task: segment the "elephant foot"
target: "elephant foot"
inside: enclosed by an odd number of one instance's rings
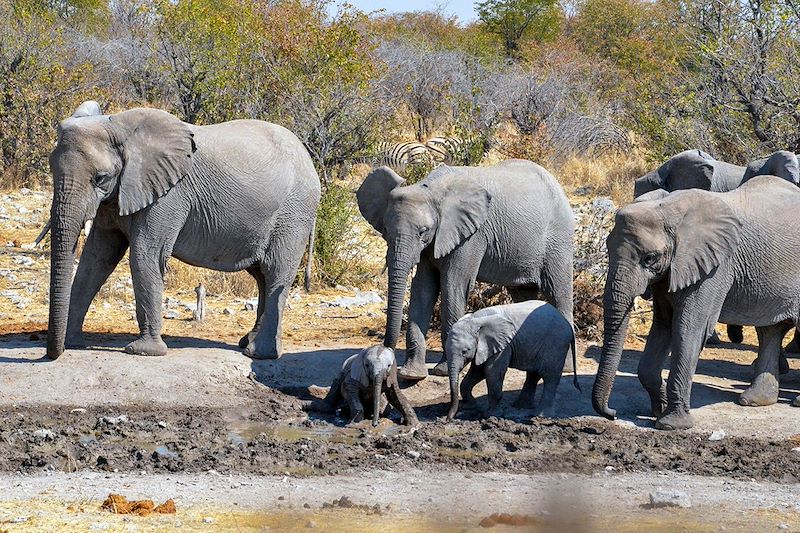
[[[248,347],[248,346],[255,341],[257,335],[257,331],[251,331],[241,338],[238,343],[239,348],[244,349]]]
[[[427,378],[428,374],[427,367],[422,363],[416,363],[412,361],[407,361],[406,364],[398,369],[397,374],[400,379],[411,381],[418,381]]]
[[[651,415],[657,419],[661,417],[665,412],[667,407],[666,402],[660,395],[656,397],[651,395]]]
[[[535,406],[535,402],[533,397],[524,395],[521,393],[517,398],[512,404],[513,407],[519,409],[533,409]]]
[[[719,335],[716,330],[713,330],[712,334],[708,337],[706,341],[706,345],[713,346],[719,345],[721,342]]]
[[[744,406],[765,406],[777,403],[779,386],[777,379],[771,373],[762,373],[754,379],[752,385],[741,394],[739,399],[739,403]]]
[[[445,377],[449,375],[448,372],[448,367],[446,359],[441,360],[434,368],[430,370],[430,374],[436,376],[441,376]]]
[[[738,344],[743,342],[743,327],[739,325],[727,325],[727,334],[729,339],[732,343],[736,343]]]
[[[796,407],[800,407],[800,395],[798,395],[794,400],[792,403],[792,405]]]
[[[694,424],[694,420],[690,413],[686,412],[672,412],[664,415],[660,418],[656,420],[655,427],[660,430],[669,430],[667,431],[690,429]]]
[[[73,334],[67,333],[65,341],[65,347],[73,349],[84,349],[88,347],[88,344],[82,332],[78,332]]]
[[[157,338],[141,337],[132,342],[125,347],[125,353],[146,356],[163,356],[167,354],[167,347],[163,340],[159,337]]]
[[[243,351],[244,355],[252,359],[257,360],[278,359],[281,355],[280,351],[274,346],[265,346],[259,347],[257,341],[253,340]]]

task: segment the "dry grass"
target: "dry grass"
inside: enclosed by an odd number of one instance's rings
[[[561,184],[568,192],[585,187],[589,188],[583,196],[610,196],[617,206],[630,202],[633,198],[633,184],[634,180],[652,170],[652,163],[649,163],[641,152],[635,150],[629,153],[608,153],[592,157],[573,158],[554,170]]]

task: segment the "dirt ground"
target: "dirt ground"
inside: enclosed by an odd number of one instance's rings
[[[132,296],[123,264],[86,318],[90,350],[68,350],[57,362],[44,359],[48,252],[29,248],[45,216],[46,196],[30,192],[6,196],[26,213],[0,215],[0,240],[10,242],[0,253],[0,531],[159,531],[178,527],[190,531],[285,531],[317,528],[326,531],[480,531],[480,520],[494,513],[514,513],[527,526],[497,526],[495,530],[660,531],[800,530],[797,484],[800,475],[800,410],[789,405],[800,390],[800,359],[789,359],[792,371],[781,379],[781,401],[772,407],[744,408],[735,401],[749,380],[755,340],[750,328],[743,345],[724,344],[704,351],[691,395],[696,427],[688,432],[665,433],[653,430],[647,397],[634,374],[646,327],[646,308],[636,315],[611,400],[621,419],[610,423],[594,415],[589,399],[600,348],[593,343],[579,342],[579,393],[565,375],[558,391],[556,419],[531,418],[532,413],[510,407],[524,375],[509,370],[502,406],[489,419],[480,417],[486,388],[477,388],[478,406],[464,409],[456,421],[444,421],[449,395],[446,379],[432,377],[405,389],[422,422],[415,430],[397,425],[398,419],[347,427],[341,418],[308,411],[310,401],[323,396],[345,357],[380,339],[385,302],[354,304],[347,299],[365,294],[345,287],[307,294],[293,291],[285,323],[285,355],[278,361],[252,361],[242,356],[235,342],[252,324],[254,312],[247,309],[247,298],[212,294],[209,317],[202,326],[191,320],[191,289],[167,290],[165,339],[171,351],[163,358],[144,358],[125,354],[121,348],[133,339]],[[100,502],[112,491],[132,498],[175,499],[179,514],[144,517],[118,516],[99,510]],[[649,509],[648,494],[657,489],[686,492],[693,502],[690,509]],[[346,495],[354,504],[322,507]],[[430,353],[431,367],[440,354]]]

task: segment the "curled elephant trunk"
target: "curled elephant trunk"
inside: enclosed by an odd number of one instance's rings
[[[374,377],[373,390],[373,407],[372,426],[374,427],[379,424],[381,399],[383,388],[383,384],[386,378],[386,371],[384,371]]]
[[[448,366],[450,386],[450,391],[451,399],[450,408],[448,412],[447,419],[452,420],[457,414],[459,407],[459,374],[463,366],[454,361],[448,361]]]
[[[415,262],[409,258],[411,248],[405,244],[405,239],[398,239],[396,245],[390,249],[387,257],[388,267],[388,291],[387,320],[384,346],[395,349],[400,335],[404,302],[408,276]]]
[[[51,359],[56,359],[63,353],[64,349],[76,247],[79,233],[83,222],[77,214],[78,208],[60,204],[52,210],[52,228],[49,319],[46,356]]]
[[[634,297],[630,291],[618,290],[618,283],[613,281],[610,272],[604,297],[604,340],[600,362],[592,393],[592,402],[594,410],[599,414],[611,420],[616,419],[616,411],[608,407],[608,402],[620,361],[625,341],[630,314],[633,306]]]

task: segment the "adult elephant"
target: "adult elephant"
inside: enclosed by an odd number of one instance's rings
[[[778,390],[780,343],[784,335],[800,319],[800,236],[790,232],[779,232],[774,228],[791,227],[800,206],[800,190],[783,179],[770,176],[753,178],[738,189],[725,194],[697,190],[679,191],[660,199],[631,203],[618,211],[614,227],[608,238],[609,268],[604,295],[604,344],[592,397],[594,410],[612,420],[616,412],[608,407],[609,396],[620,360],[634,299],[650,286],[653,292],[654,310],[653,321],[638,371],[640,381],[650,395],[652,409],[659,429],[682,429],[691,427],[690,394],[692,379],[709,325],[718,321],[756,326],[759,340],[759,351],[752,385],[740,395],[742,405],[768,405],[777,402]],[[665,385],[661,377],[661,367],[671,348],[672,354],[669,378]]]
[[[307,151],[293,134],[280,126],[256,120],[239,120],[204,127],[185,123],[167,112],[154,109],[133,109],[112,115],[101,115],[99,106],[86,104],[59,125],[57,145],[49,158],[53,178],[51,279],[47,356],[53,360],[62,354],[66,345],[82,346],[82,325],[90,303],[128,248],[140,335],[124,349],[130,354],[165,355],[167,348],[161,337],[163,281],[167,259],[172,256],[190,264],[223,271],[247,270],[256,280],[260,292],[256,326],[239,342],[246,355],[255,358],[276,358],[281,354],[280,325],[284,303],[313,228],[320,194],[319,180]],[[72,276],[78,235],[86,220],[95,219],[73,281]]]
[[[694,188],[717,192],[725,192],[733,190],[752,178],[763,175],[774,175],[800,186],[800,173],[797,156],[792,152],[780,151],[752,161],[744,167],[717,160],[704,151],[697,149],[691,149],[676,154],[653,171],[635,180],[634,187],[634,198],[638,199],[644,195],[657,190],[674,191]],[[729,324],[727,328],[728,337],[732,342],[739,343],[743,342],[743,333],[741,325]],[[710,331],[709,344],[719,344],[719,339],[712,327]],[[799,345],[797,332],[794,341],[787,346],[788,350],[795,351]]]
[[[405,181],[388,167],[377,168],[366,177],[356,194],[361,214],[388,242],[388,304],[385,346],[395,348],[400,333],[407,278],[413,266],[417,267],[412,283],[406,337],[406,362],[398,374],[405,379],[424,379],[428,374],[425,364],[427,333],[437,297],[441,294],[441,338],[444,346],[449,329],[465,312],[468,295],[476,280],[506,286],[515,301],[535,299],[539,291],[572,323],[573,313],[572,285],[574,216],[563,191],[555,178],[539,165],[525,160],[509,160],[492,166],[482,167],[439,167],[418,183],[400,187]],[[446,357],[431,372],[443,376],[447,375]]]

